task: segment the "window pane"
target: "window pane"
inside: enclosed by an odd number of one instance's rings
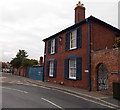
[[[54,53],[55,51],[55,39],[51,40],[51,53]]]
[[[69,78],[74,78],[75,80],[76,76],[76,60],[75,59],[71,59],[70,61],[69,59]]]
[[[70,35],[70,48],[75,48],[76,46],[76,34],[77,36],[76,32],[78,31],[74,30],[76,31],[72,31]]]
[[[49,76],[53,76],[54,64],[53,62],[50,62],[49,75]]]

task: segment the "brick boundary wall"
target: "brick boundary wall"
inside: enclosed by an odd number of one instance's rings
[[[120,82],[120,48],[116,48],[112,49],[106,49],[94,52],[91,54],[91,60],[92,68],[91,72],[92,70],[91,74],[92,82],[91,81],[92,89],[93,91],[97,91],[97,71],[98,65],[102,63],[106,65],[108,72],[108,88],[107,92],[108,94],[112,94],[113,93],[112,90],[113,92],[112,86],[112,82]],[[118,74],[113,74],[113,72],[118,72]]]

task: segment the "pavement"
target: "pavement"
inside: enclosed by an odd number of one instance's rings
[[[114,99],[112,95],[102,93],[98,91],[90,91],[83,89],[78,88],[64,85],[61,85],[57,83],[49,82],[44,82],[37,80],[35,80],[28,78],[23,77],[25,81],[26,81],[28,82],[36,85],[45,87],[54,89],[67,92],[70,93],[80,96],[82,96],[86,98],[98,101],[103,103],[106,104],[113,106],[117,108],[120,108],[120,100]]]

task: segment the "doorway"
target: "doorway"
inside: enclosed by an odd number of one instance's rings
[[[98,91],[102,91],[103,92],[107,91],[108,87],[108,72],[107,68],[105,64],[102,63],[98,65],[97,72],[97,83]]]

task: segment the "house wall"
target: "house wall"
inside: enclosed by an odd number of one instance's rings
[[[95,21],[91,21],[91,50],[94,51],[95,51],[107,48],[107,49],[111,49],[113,44],[114,44],[116,35],[114,34],[116,34],[115,31],[114,31],[106,26],[100,23]]]
[[[58,52],[52,55],[48,55],[48,40],[45,41],[46,53],[45,51],[46,55],[44,56],[45,58],[44,68],[45,80],[48,81],[55,82],[57,83],[64,82],[65,85],[73,86],[82,88],[87,89],[88,87],[88,73],[84,71],[87,70],[88,70],[88,25],[88,24],[86,23],[82,24],[82,48],[81,48],[74,50],[69,51],[65,51],[65,40],[66,32],[62,33],[55,37],[62,37],[62,42],[61,46],[58,42]],[[98,22],[91,20],[91,31],[90,29],[91,35],[91,52],[94,52],[98,50],[107,49],[111,49],[113,44],[114,44],[115,40],[115,31]],[[73,80],[69,80],[64,78],[64,59],[68,58],[68,56],[72,56],[73,55],[80,55],[78,56],[82,57],[82,80],[76,80],[78,81]],[[50,61],[48,60],[53,58],[55,58],[57,61],[57,73],[56,78],[52,78],[46,77],[46,69],[47,61]],[[93,86],[94,83],[90,84]],[[92,87],[94,88],[96,87]],[[92,89],[94,90],[96,89]]]
[[[87,64],[88,66],[87,58],[88,56],[87,55],[88,51],[86,50],[88,50],[87,39],[88,34],[87,29],[87,27],[88,29],[87,24],[83,24],[82,27],[82,48],[77,49],[69,51],[65,51],[65,38],[66,34],[65,32],[60,34],[61,35],[59,35],[56,37],[61,36],[62,38],[62,44],[59,44],[59,41],[58,44],[58,52],[53,55],[48,55],[48,41],[46,41],[46,51],[45,62],[44,66],[45,80],[58,83],[63,82],[64,82],[65,85],[74,86],[76,87],[87,88],[88,82],[87,84],[88,78],[88,73],[85,73],[84,70],[88,69]],[[82,57],[82,80],[69,80],[64,78],[64,59],[68,58],[68,56],[72,56],[73,55],[77,55],[81,57]],[[57,61],[57,71],[56,78],[52,78],[46,77],[46,67],[47,61],[50,61],[48,60],[52,58],[55,58]]]
[[[97,68],[100,63],[104,63],[106,65],[108,72],[108,87],[109,85],[108,89],[108,93],[112,93],[112,82],[117,81],[117,82],[119,81],[120,83],[120,74],[112,74],[112,72],[119,72],[120,70],[119,71],[120,67],[120,61],[119,57],[120,53],[120,48],[115,48],[113,49],[106,49],[94,52],[93,54],[92,52],[92,90],[95,90],[96,92],[97,88]]]

